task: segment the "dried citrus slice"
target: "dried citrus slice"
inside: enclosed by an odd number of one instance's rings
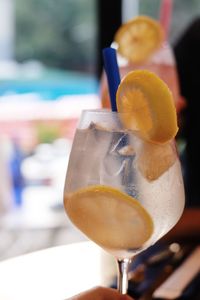
[[[138,168],[142,174],[147,180],[151,181],[155,180],[161,176],[163,174],[175,163],[177,155],[176,152],[175,148],[172,143],[158,144],[143,142],[141,146],[140,150],[138,154],[137,162]]]
[[[113,249],[124,249],[128,250],[132,249],[136,249],[140,247],[151,237],[153,230],[153,223],[151,217],[142,205],[135,199],[117,189],[107,186],[97,185],[99,186],[90,186],[79,190],[71,194],[65,196],[65,208],[69,217],[76,226],[92,240],[103,247]]]
[[[127,74],[121,82],[117,91],[117,106],[118,110],[121,114],[122,120],[126,128],[133,130],[138,130],[142,137],[149,141],[157,143],[165,143],[174,138],[178,130],[176,110],[171,92],[167,86],[158,76],[151,72],[146,70],[136,70]]]
[[[116,33],[114,40],[118,45],[118,52],[130,61],[134,63],[141,63],[148,59],[161,45],[163,41],[164,35],[162,28],[160,23],[149,17],[145,16],[138,16],[121,26]]]

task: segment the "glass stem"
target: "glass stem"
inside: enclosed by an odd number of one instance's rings
[[[128,274],[130,259],[119,259],[117,260],[118,268],[118,290],[120,293],[121,294],[127,294],[128,286]]]

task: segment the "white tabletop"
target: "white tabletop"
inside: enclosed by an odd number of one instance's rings
[[[64,300],[78,293],[98,285],[109,285],[116,273],[116,265],[113,258],[92,242],[83,242],[50,248],[21,256],[4,261],[0,263],[0,300]]]

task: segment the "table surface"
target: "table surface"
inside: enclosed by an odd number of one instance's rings
[[[87,241],[50,248],[20,256],[0,262],[0,300],[63,300],[90,288],[98,285],[109,286],[112,282],[117,272],[116,264],[114,258],[105,252],[93,242]],[[184,234],[193,238],[193,243],[195,237],[199,242],[199,210],[187,210],[182,218],[176,226],[175,234],[170,235],[171,240],[177,240],[177,237],[184,237]]]
[[[0,299],[5,300],[64,300],[78,293],[98,285],[108,286],[116,274],[116,265],[113,258],[92,242],[82,242],[50,248],[6,260],[0,263]]]

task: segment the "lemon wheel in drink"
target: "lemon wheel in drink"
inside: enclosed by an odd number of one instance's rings
[[[115,35],[114,40],[117,44],[118,48],[117,49],[120,54],[131,62],[135,64],[139,64],[143,63],[148,60],[150,56],[158,50],[162,43],[164,39],[164,33],[162,28],[159,22],[150,17],[146,16],[141,16],[141,15],[134,18],[121,26],[118,30]]]

